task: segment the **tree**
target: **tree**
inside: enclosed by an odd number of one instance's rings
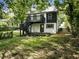
[[[2,9],[4,4],[2,3],[0,3],[0,18],[2,19],[3,18],[2,13],[3,15]]]
[[[15,15],[14,19],[15,18],[17,23],[18,22],[25,20],[23,19],[26,19],[26,15],[28,12],[28,10],[29,12],[33,4],[34,6],[36,4],[38,10],[41,10],[45,8],[48,4],[48,0],[30,0],[32,1],[28,0],[6,0],[4,1],[8,4],[8,8],[12,8],[13,11]]]
[[[79,24],[78,26],[79,23],[79,19],[78,21],[79,17],[78,18],[79,14],[78,11],[79,13],[79,3],[78,5],[79,1],[77,0],[73,1],[75,0],[69,0],[67,1],[68,5],[67,11],[70,11],[66,14],[69,16],[69,21],[71,25],[72,33],[73,36],[76,37],[78,36],[79,30]]]
[[[71,25],[71,32],[74,36],[75,38],[78,34],[79,28],[79,19],[78,21],[79,17],[78,18],[79,14],[79,1],[77,0],[63,0],[63,1],[62,5],[60,2],[59,4],[60,0],[55,0],[55,5],[58,7],[59,11],[64,11],[64,13],[68,16],[68,20]]]

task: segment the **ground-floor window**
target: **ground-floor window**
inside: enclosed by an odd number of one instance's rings
[[[54,24],[46,24],[46,28],[54,28]]]

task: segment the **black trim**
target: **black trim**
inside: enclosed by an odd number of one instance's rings
[[[44,31],[44,24],[40,24],[40,32],[43,33]]]
[[[46,12],[47,20],[46,22],[49,23],[56,23],[57,19],[56,20],[57,16],[57,12],[48,12],[47,14]]]
[[[32,15],[34,16],[29,15],[27,18],[27,21],[31,23],[44,23],[45,21],[44,15],[34,15],[36,14]],[[37,20],[37,17],[39,16],[40,18],[40,20]],[[33,20],[30,18],[33,17],[33,19]],[[34,19],[35,16],[36,18]]]

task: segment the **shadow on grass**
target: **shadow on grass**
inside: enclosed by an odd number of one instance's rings
[[[15,37],[11,39],[0,40],[0,51],[3,57],[4,55],[4,58],[9,58],[9,56],[12,56],[10,58],[12,58],[13,57],[19,59],[17,58],[24,59],[28,58],[39,59],[78,59],[79,57],[78,50],[79,52],[79,50],[75,49],[76,47],[73,39],[72,41],[70,38],[64,37],[52,37],[42,36],[38,36],[34,37],[32,36],[30,37],[26,36],[24,37]],[[6,57],[6,53],[7,53],[7,57]]]

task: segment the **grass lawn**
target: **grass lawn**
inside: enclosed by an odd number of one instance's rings
[[[78,43],[74,43],[76,42],[76,40],[72,40],[67,37],[61,36],[63,37],[59,36],[61,37],[57,36],[53,35],[54,36],[29,36],[19,37],[18,34],[14,33],[15,36],[13,38],[0,40],[0,58],[6,59],[4,58],[9,59],[13,58],[16,59],[78,59],[79,57],[79,52]]]

